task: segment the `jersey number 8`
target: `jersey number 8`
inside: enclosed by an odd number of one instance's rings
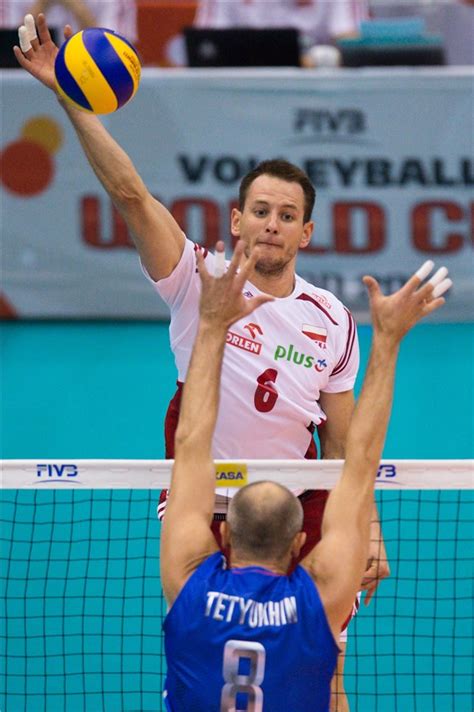
[[[259,643],[247,641],[229,640],[224,647],[223,676],[226,683],[222,688],[220,712],[237,712],[236,706],[237,702],[236,698],[238,693],[247,695],[247,704],[246,711],[251,712],[263,712],[263,692],[259,685],[263,682],[266,655],[264,646]],[[240,658],[246,658],[250,660],[250,670],[248,675],[238,675]]]

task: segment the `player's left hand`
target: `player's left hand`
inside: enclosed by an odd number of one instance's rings
[[[196,255],[197,265],[201,281],[200,320],[203,322],[227,329],[235,322],[243,318],[265,303],[274,300],[270,295],[260,295],[250,298],[245,298],[242,292],[245,283],[259,256],[258,247],[254,247],[249,256],[245,258],[243,241],[239,240],[235,248],[233,257],[227,269],[221,276],[212,277],[207,270],[201,251],[197,251]],[[216,246],[216,262],[224,264],[224,242],[218,242]]]
[[[56,86],[54,69],[56,57],[59,50],[52,40],[44,14],[40,13],[36,19],[36,24],[33,16],[29,14],[25,16],[25,24],[19,28],[19,37],[20,47],[14,46],[13,51],[17,60],[22,67],[51,90],[56,91]],[[64,36],[65,40],[69,39],[74,32],[69,24],[64,27]]]
[[[363,281],[368,291],[374,335],[382,335],[394,344],[398,344],[405,334],[417,323],[441,307],[446,302],[442,296],[452,285],[452,281],[448,276],[448,269],[443,266],[426,282],[422,284],[432,271],[434,264],[431,260],[427,260],[398,291],[388,296],[384,296],[378,283],[372,276],[363,276]]]
[[[369,549],[369,557],[367,563],[367,567],[362,580],[361,590],[365,592],[364,605],[368,606],[381,580],[390,576],[390,569],[384,544],[380,537],[371,537]]]

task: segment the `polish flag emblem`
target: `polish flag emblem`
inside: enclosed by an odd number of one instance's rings
[[[327,330],[323,327],[316,326],[308,324],[303,324],[302,329],[303,334],[304,334],[312,340],[318,342],[322,343],[326,343],[327,337]]]

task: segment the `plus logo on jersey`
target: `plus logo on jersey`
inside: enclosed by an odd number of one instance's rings
[[[287,347],[278,344],[274,354],[274,360],[277,361],[283,359],[289,362],[291,362],[298,366],[302,366],[305,368],[314,368],[316,371],[321,372],[327,367],[327,361],[324,359],[317,359],[313,356],[310,356],[296,350],[293,344],[291,344]]]
[[[251,338],[239,335],[231,331],[227,331],[226,343],[230,345],[235,346],[241,349],[257,355],[259,355],[262,347],[262,343],[256,340],[256,334],[263,335],[263,331],[259,325],[252,322],[252,323],[247,324],[242,328],[247,329]]]

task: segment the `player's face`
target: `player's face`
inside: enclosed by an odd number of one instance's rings
[[[276,275],[282,272],[290,265],[294,265],[299,247],[306,247],[310,240],[314,225],[312,221],[304,222],[304,192],[299,183],[287,181],[267,175],[261,175],[253,181],[249,187],[243,211],[234,210],[232,214],[231,229],[232,235],[241,239],[246,243],[248,252],[254,245],[258,245],[261,256],[254,269],[262,275]]]

